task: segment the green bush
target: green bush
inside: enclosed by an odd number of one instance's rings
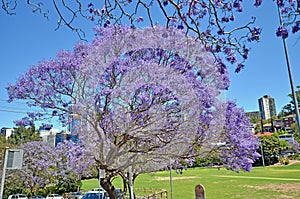
[[[289,163],[289,158],[285,157],[280,157],[279,159],[279,163],[282,165],[288,165]]]
[[[289,159],[287,157],[284,161],[284,165],[288,165],[289,163]]]
[[[296,155],[290,155],[288,158],[291,160],[300,160],[300,155],[298,154],[294,154]]]

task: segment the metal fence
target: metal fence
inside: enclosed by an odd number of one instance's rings
[[[168,195],[167,191],[163,189],[151,188],[135,188],[136,199],[168,199]]]

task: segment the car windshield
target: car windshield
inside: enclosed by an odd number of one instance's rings
[[[103,199],[103,194],[101,193],[86,193],[83,197],[83,199]]]
[[[26,195],[21,194],[17,195],[20,197],[18,198],[26,198]]]

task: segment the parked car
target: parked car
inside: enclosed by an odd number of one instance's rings
[[[104,191],[104,189],[100,188],[93,188],[92,191]]]
[[[117,199],[119,199],[124,198],[124,194],[122,189],[120,188],[116,188],[115,190],[117,197]]]
[[[36,195],[38,196],[32,196],[28,199],[45,199],[45,197],[40,195]]]
[[[82,198],[83,199],[109,199],[109,197],[108,197],[106,192],[104,191],[88,191],[90,192],[86,192]]]
[[[124,194],[122,189],[120,188],[115,188],[116,196],[117,194],[117,199],[120,199],[124,197]],[[104,189],[100,188],[93,188],[92,191],[98,191],[106,193],[104,194],[107,195],[108,195],[106,191]]]
[[[68,195],[68,199],[82,199],[83,195],[85,195],[81,192],[73,192],[69,194]]]
[[[57,194],[51,194],[47,195],[46,199],[64,199],[61,195]]]
[[[12,194],[14,195],[9,195],[8,199],[28,199],[28,197],[24,194]]]

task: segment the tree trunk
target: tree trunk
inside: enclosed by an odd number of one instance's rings
[[[109,198],[110,199],[117,199],[117,194],[116,196],[115,188],[112,184],[110,180],[112,179],[110,178],[105,178],[103,179],[102,179],[100,183],[101,185],[104,189],[105,190],[107,191]]]
[[[125,174],[122,172],[120,172],[119,175],[121,176],[123,183],[123,193],[127,193],[127,189],[128,179],[126,175],[127,174]]]

